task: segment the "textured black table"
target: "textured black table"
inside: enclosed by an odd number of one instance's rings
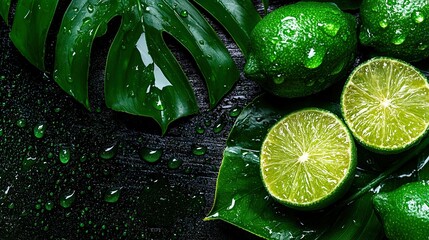
[[[242,76],[234,88],[215,109],[210,110],[205,85],[195,65],[188,53],[173,43],[171,47],[182,64],[196,93],[201,112],[173,123],[165,136],[161,136],[160,128],[150,119],[114,112],[105,107],[103,96],[104,65],[109,45],[115,32],[114,26],[105,36],[96,40],[92,55],[92,63],[90,71],[90,99],[95,110],[91,113],[62,91],[51,78],[51,74],[44,74],[28,63],[13,46],[8,37],[10,29],[1,21],[0,26],[0,203],[0,239],[251,239],[256,237],[221,221],[203,222],[203,218],[209,211],[213,202],[216,179],[228,133],[235,119],[228,114],[235,108],[242,108],[261,92],[259,87]],[[221,29],[216,29],[222,36],[239,68],[243,68],[244,60],[241,53]],[[138,156],[142,148],[163,150],[160,160],[154,163],[148,163]],[[100,158],[100,152],[112,146],[117,149],[116,155],[109,159]],[[120,190],[119,199],[113,203],[105,202],[106,192]],[[51,33],[48,48],[48,65],[52,67],[54,38]],[[66,164],[60,163],[59,156],[63,148],[70,150],[70,161]],[[69,208],[60,207],[60,198],[71,194],[74,199]],[[41,124],[47,127],[43,138],[36,138],[32,130]],[[192,154],[192,148],[197,145],[208,148],[206,154],[199,156]],[[183,162],[177,169],[170,169],[167,164],[173,158]],[[220,122],[225,125],[220,134],[213,131]],[[196,133],[198,127],[204,128],[204,133]]]

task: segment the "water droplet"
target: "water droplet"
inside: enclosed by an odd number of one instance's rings
[[[89,13],[93,13],[94,9],[94,6],[93,5],[89,3],[87,6],[87,9]]]
[[[231,110],[229,114],[231,117],[238,117],[240,114],[242,110],[241,107],[235,107],[232,109]]]
[[[328,35],[333,37],[337,35],[340,28],[340,26],[336,24],[330,23],[325,23],[327,24],[323,24],[323,28],[322,28],[324,32]]]
[[[162,150],[160,149],[153,149],[147,148],[143,148],[139,151],[139,155],[141,159],[151,163],[155,163],[156,162],[160,159],[162,154]]]
[[[418,47],[418,49],[422,51],[427,49],[428,45],[421,43],[420,43]]]
[[[202,126],[197,126],[195,130],[197,132],[195,133],[202,134],[206,131],[205,130]]]
[[[211,125],[211,121],[212,120],[208,119],[204,121],[204,125],[207,127],[209,127]]]
[[[153,92],[153,93],[150,94],[149,100],[152,107],[157,110],[161,111],[165,110],[165,109],[161,96],[158,94]]]
[[[73,190],[71,191],[66,192],[62,194],[61,194],[59,202],[60,206],[64,207],[62,208],[67,208],[71,207],[71,206],[75,200],[76,196],[75,195],[75,191]]]
[[[69,162],[71,156],[71,152],[69,148],[64,146],[62,147],[61,147],[59,155],[59,159],[61,163],[66,164]]]
[[[104,159],[105,160],[109,160],[116,156],[117,152],[118,152],[119,144],[116,142],[113,143],[102,148],[99,154],[100,158]]]
[[[46,124],[42,123],[38,123],[40,124],[37,124],[34,128],[33,132],[35,137],[40,139],[41,137],[42,139],[45,133],[46,127],[47,127]]]
[[[393,37],[392,42],[392,43],[396,45],[400,45],[405,41],[406,37],[402,32],[401,30],[396,30],[395,33],[396,35]]]
[[[379,22],[380,27],[384,29],[388,27],[388,23],[387,19],[384,19]]]
[[[224,119],[220,118],[222,119],[220,119],[216,122],[215,123],[213,128],[213,132],[216,133],[220,133],[224,128],[226,124],[225,123]]]
[[[206,44],[205,43],[204,40],[199,40],[199,44],[202,45]]]
[[[24,171],[28,171],[35,163],[36,165],[36,159],[37,161],[36,157],[28,156],[29,157],[24,157],[22,160],[22,168]]]
[[[194,145],[192,149],[192,153],[197,156],[201,156],[205,154],[206,154],[207,150],[207,147],[198,145]]]
[[[13,209],[15,207],[14,203],[10,203],[8,206],[9,209]]]
[[[17,120],[16,125],[21,128],[22,128],[26,127],[27,121],[25,119],[21,118],[22,119]]]
[[[184,18],[188,17],[189,13],[187,12],[189,11],[183,10],[180,12],[180,16]]]
[[[313,69],[318,67],[322,64],[325,53],[325,51],[321,49],[319,49],[311,48],[308,52],[307,57],[304,61],[305,67],[310,68],[308,69]]]
[[[0,129],[0,136],[1,138],[4,134],[4,131],[1,127]]]
[[[6,79],[7,78],[3,75],[0,75],[0,81],[2,81]]]
[[[45,203],[45,209],[49,211],[51,211],[53,209],[54,205],[54,203],[50,201],[49,201]]]
[[[285,81],[284,76],[283,78],[280,74],[280,77],[275,77],[273,78],[273,82],[276,84],[281,84]]]
[[[308,80],[305,84],[307,87],[310,87],[314,85],[315,84],[315,80],[313,79]]]
[[[335,75],[339,73],[343,70],[345,65],[346,65],[346,61],[340,61],[342,62],[338,63],[334,70],[332,71],[331,75]]]
[[[82,163],[87,161],[88,159],[89,158],[85,155],[82,155],[80,158],[80,162],[82,162]]]
[[[169,169],[176,169],[180,167],[183,163],[183,161],[179,159],[175,158],[171,158],[168,162],[167,164]]]
[[[110,203],[114,203],[118,201],[119,200],[121,188],[119,187],[115,187],[107,190],[104,196],[104,201]]]
[[[413,12],[412,16],[413,20],[417,23],[422,23],[425,19],[424,15],[419,11],[414,11],[416,12]]]

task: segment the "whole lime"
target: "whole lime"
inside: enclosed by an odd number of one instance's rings
[[[360,14],[362,25],[359,37],[362,44],[368,46],[372,47],[384,55],[395,57],[408,61],[418,61],[423,59],[429,57],[429,2],[425,0],[364,0],[361,5]]]
[[[407,184],[391,192],[376,194],[373,199],[374,206],[382,220],[387,238],[393,240],[419,240],[428,239],[429,233],[429,186],[427,181],[420,181]]]
[[[330,3],[310,2],[300,2],[284,6],[268,14],[256,25],[251,34],[251,44],[249,54],[244,71],[247,76],[256,81],[265,89],[275,95],[285,97],[297,97],[306,96],[320,91],[331,85],[346,74],[354,60],[357,42],[356,19],[351,15],[343,12],[335,5]]]

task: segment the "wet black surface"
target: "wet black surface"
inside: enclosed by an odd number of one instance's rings
[[[205,86],[189,55],[173,43],[171,46],[182,64],[194,88],[201,110],[199,114],[179,120],[171,125],[165,136],[161,136],[161,129],[150,119],[115,112],[105,108],[103,96],[104,65],[109,45],[115,30],[110,30],[107,35],[97,40],[93,49],[90,73],[90,99],[95,110],[90,112],[62,91],[52,79],[50,73],[42,73],[27,62],[14,47],[8,37],[10,29],[1,22],[0,30],[0,239],[251,239],[256,237],[221,221],[203,222],[202,220],[209,211],[213,202],[216,180],[227,136],[235,118],[228,115],[233,108],[242,108],[261,92],[259,87],[242,76],[232,92],[227,95],[216,108],[210,110]],[[217,29],[241,70],[245,61],[242,54],[221,29]],[[139,156],[139,151],[143,148],[162,150],[161,159],[154,163],[148,163]],[[119,201],[112,203],[106,202],[104,198],[109,190],[120,190]],[[113,146],[118,150],[111,159],[102,159],[100,151]],[[60,198],[72,193],[74,200],[69,208],[60,206]],[[33,129],[43,123],[47,127],[44,135],[41,139],[34,137]],[[192,148],[196,145],[207,147],[207,153],[201,156],[192,155]],[[59,155],[64,148],[70,151],[70,160],[65,164],[60,162]],[[48,46],[48,66],[52,66],[53,35],[51,34]],[[184,163],[176,169],[168,168],[168,161],[174,158]],[[213,131],[219,120],[226,125],[219,134]],[[200,134],[195,131],[201,126],[205,132]]]

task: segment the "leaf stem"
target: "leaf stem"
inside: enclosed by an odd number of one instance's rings
[[[404,165],[410,160],[418,155],[429,146],[429,136],[424,138],[421,142],[400,160],[399,160],[393,164],[390,168],[383,172],[364,187],[349,197],[342,203],[340,205],[342,206],[351,202],[359,198],[373,188],[379,184],[389,176],[393,173],[399,169]]]

